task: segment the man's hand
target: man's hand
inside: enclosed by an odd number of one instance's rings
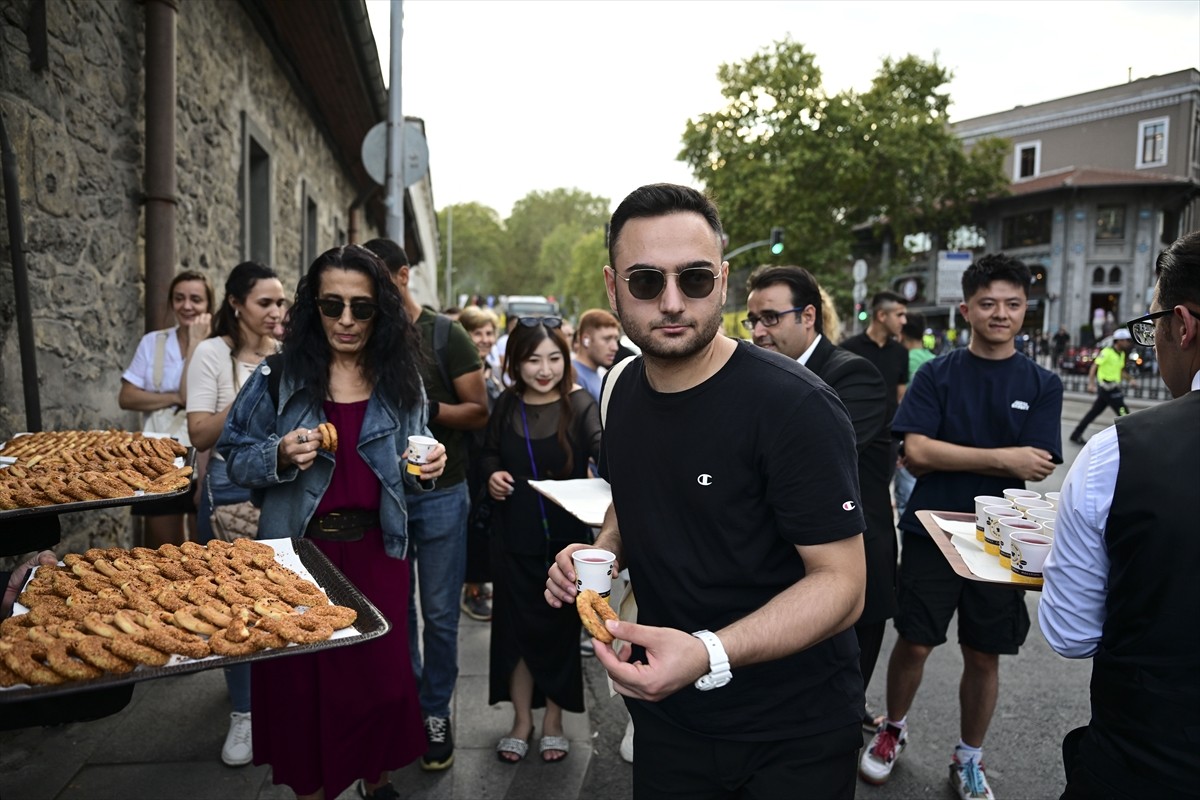
[[[702,642],[688,633],[676,629],[641,625],[637,623],[611,620],[606,622],[607,629],[616,637],[632,644],[642,645],[645,649],[646,662],[629,662],[633,648],[625,646],[619,655],[610,646],[593,639],[596,657],[611,677],[615,690],[624,696],[655,702],[659,701],[690,685],[710,670],[707,650]]]
[[[1007,470],[1014,476],[1024,481],[1034,482],[1043,480],[1051,474],[1055,467],[1052,456],[1048,451],[1035,447],[1023,446],[1021,447],[1000,448],[999,452]]]
[[[0,599],[0,619],[6,618],[11,614],[15,600],[26,580],[31,569],[37,566],[50,566],[58,563],[58,557],[51,551],[45,549],[14,569]]]
[[[544,596],[547,602],[551,607],[560,608],[566,605],[574,604],[577,592],[576,579],[572,555],[576,551],[594,546],[582,543],[576,543],[567,546],[556,555],[554,563],[549,568]]]
[[[1086,393],[1097,393],[1097,387],[1096,383],[1092,381],[1088,381],[1086,387]]]

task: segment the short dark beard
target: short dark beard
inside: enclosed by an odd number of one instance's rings
[[[722,318],[720,307],[716,307],[714,315],[706,320],[698,320],[700,326],[696,329],[697,335],[684,349],[666,349],[659,347],[649,330],[642,330],[630,324],[623,313],[623,301],[618,291],[615,295],[617,315],[621,320],[624,333],[641,349],[643,354],[653,359],[666,361],[687,359],[703,350],[713,341],[722,326]]]

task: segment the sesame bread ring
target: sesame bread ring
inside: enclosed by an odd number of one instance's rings
[[[590,589],[585,589],[578,594],[576,598],[577,611],[584,626],[590,636],[604,643],[611,643],[615,638],[612,633],[608,631],[605,625],[605,620],[617,620],[618,617],[605,598],[600,597],[598,593]]]
[[[168,654],[139,643],[135,638],[127,635],[122,635],[114,639],[110,640],[109,647],[112,653],[125,660],[149,666],[159,667],[164,666],[169,662],[170,658]]]
[[[195,634],[210,635],[217,633],[219,629],[198,616],[199,606],[189,605],[174,612],[174,622],[180,627]]]
[[[117,656],[108,647],[108,640],[97,636],[86,636],[75,642],[75,653],[79,658],[97,668],[116,674],[124,674],[130,672],[133,668],[133,663]]]
[[[74,641],[60,640],[47,646],[46,664],[54,671],[68,680],[90,680],[101,676],[103,671],[78,657],[77,646]]]
[[[338,438],[336,428],[332,423],[325,422],[319,424],[318,428],[321,438],[321,448],[330,452],[336,453],[338,442]]]
[[[352,627],[357,618],[357,612],[353,609],[347,607],[332,605],[309,607],[304,616],[314,616],[328,623],[336,630]]]
[[[0,658],[9,669],[30,685],[54,685],[63,683],[65,679],[51,668],[47,662],[47,648],[29,641],[21,642],[12,642],[0,639]]]

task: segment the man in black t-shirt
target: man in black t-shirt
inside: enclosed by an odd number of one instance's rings
[[[958,577],[916,517],[916,510],[973,511],[975,496],[1000,494],[1003,490],[1046,478],[1061,461],[1062,384],[1058,377],[1017,353],[1013,342],[1023,323],[1031,277],[1024,263],[998,253],[980,258],[965,271],[962,281],[964,301],[958,308],[971,327],[970,347],[956,349],[927,363],[916,373],[892,425],[893,433],[904,438],[907,467],[918,478],[899,524],[902,534],[897,637],[888,665],[887,716],[860,760],[860,775],[871,784],[885,783],[907,741],[907,714],[920,687],[924,664],[935,647],[944,643],[950,621],[957,613],[959,642],[963,663],[960,691],[961,737],[950,764],[950,782],[960,798],[993,798],[983,768],[982,747],[999,695],[999,655],[1017,653],[1030,626],[1022,591]]]
[[[871,361],[883,376],[889,390],[887,424],[890,425],[908,382],[908,351],[901,343],[902,328],[906,320],[907,308],[905,298],[893,292],[884,291],[874,294],[871,303],[871,319],[865,332],[842,341],[839,346]]]
[[[720,335],[729,268],[721,257],[721,223],[712,202],[691,188],[662,184],[642,187],[623,200],[610,221],[610,266],[604,269],[610,301],[626,333],[643,351],[612,385],[600,469],[612,484],[613,499],[595,545],[616,552],[620,566],[627,566],[638,598],[638,623],[609,621],[607,631],[632,645],[618,654],[597,640],[596,655],[625,699],[636,726],[635,797],[710,795],[715,785],[764,797],[792,794],[798,786],[821,797],[852,798],[863,696],[853,624],[863,608],[865,567],[854,433],[847,414],[830,388],[794,361]],[[557,607],[576,599],[571,553],[579,544],[560,551],[547,579],[546,601]]]

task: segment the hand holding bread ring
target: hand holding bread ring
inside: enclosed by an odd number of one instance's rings
[[[558,608],[575,603],[577,592],[576,577],[572,555],[573,551],[590,548],[592,544],[574,543],[562,549],[556,556],[554,562],[550,565],[544,595],[547,602],[551,607]]]
[[[317,457],[317,452],[321,447],[321,437],[315,429],[299,428],[284,435],[280,440],[278,448],[278,466],[282,468],[290,466],[294,466],[301,470],[305,470],[311,467]]]

